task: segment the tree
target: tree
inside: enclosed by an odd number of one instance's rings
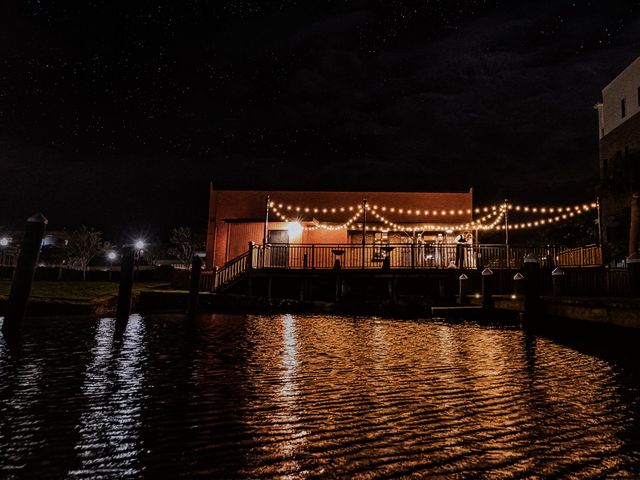
[[[171,255],[175,256],[181,263],[188,267],[190,265],[198,245],[190,228],[188,227],[179,227],[171,229],[170,241],[170,246],[167,252]]]
[[[89,229],[84,225],[71,233],[67,250],[68,261],[70,266],[82,269],[82,279],[86,280],[86,273],[88,265],[92,259],[109,248],[109,244],[102,241],[102,232],[94,231],[93,228]]]

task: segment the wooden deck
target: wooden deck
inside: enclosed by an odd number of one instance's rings
[[[405,243],[382,245],[340,244],[292,244],[250,245],[247,251],[220,268],[204,272],[202,276],[202,291],[215,291],[238,280],[249,271],[279,272],[286,271],[362,271],[372,275],[387,272],[403,273],[454,270],[481,270],[488,267],[493,270],[516,271],[522,268],[524,257],[534,255],[539,259],[541,268],[550,270],[556,267],[569,268],[579,267],[588,268],[597,267],[601,258],[599,246],[591,246],[569,249],[559,246],[480,245],[414,244]]]

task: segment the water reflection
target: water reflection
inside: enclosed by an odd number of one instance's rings
[[[25,341],[21,351],[9,349],[0,338],[0,476],[114,477],[297,478],[336,476],[341,478],[422,476],[461,477],[637,477],[640,464],[637,425],[640,377],[629,374],[631,364],[604,355],[592,356],[552,340],[518,330],[463,324],[324,316],[287,315],[265,316],[211,315],[187,323],[183,317],[133,317],[122,331],[111,318],[69,325],[67,319],[25,324]]]
[[[99,320],[95,330],[95,345],[92,351],[93,358],[85,370],[82,392],[85,402],[77,429],[80,435],[75,447],[80,464],[78,468],[69,471],[70,476],[94,474],[121,477],[134,477],[140,473],[139,457],[142,446],[140,440],[140,426],[145,355],[144,322],[140,316],[133,314],[125,325],[117,324],[115,319],[106,318]]]
[[[42,440],[39,434],[45,420],[42,416],[38,415],[35,407],[42,392],[43,358],[33,356],[23,355],[21,349],[11,348],[2,334],[0,334],[0,400],[0,458],[0,472],[10,474],[23,470],[27,465],[28,459],[33,456],[42,445]],[[0,330],[2,327],[3,317],[0,322]]]

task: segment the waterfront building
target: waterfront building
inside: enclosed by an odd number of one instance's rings
[[[638,189],[640,173],[638,165],[640,161],[640,56],[610,82],[602,91],[602,101],[595,106],[598,112],[599,124],[599,180],[598,191],[601,199],[603,243],[613,261],[625,258],[628,250],[630,215],[631,194]]]
[[[247,251],[249,242],[279,246],[271,251],[271,265],[284,264],[295,249],[288,249],[288,245],[335,245],[338,252],[343,248],[345,262],[352,253],[348,247],[362,244],[364,231],[366,245],[373,246],[365,252],[367,265],[381,264],[390,245],[417,244],[424,246],[422,260],[436,262],[449,262],[456,258],[436,258],[428,253],[428,245],[453,244],[462,232],[470,245],[473,241],[473,191],[440,193],[428,192],[356,192],[216,190],[212,185],[210,191],[206,262],[206,268],[220,267]],[[332,256],[325,259],[313,259],[317,262],[332,262],[336,259]],[[304,255],[313,255],[312,251],[305,251]]]

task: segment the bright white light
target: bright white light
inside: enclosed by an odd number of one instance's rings
[[[302,233],[303,229],[302,225],[299,222],[295,221],[293,222],[288,222],[287,225],[287,231],[288,229],[290,239],[299,237]]]
[[[114,260],[116,257],[117,256],[115,252],[111,251],[109,252],[108,252],[107,256],[109,260]]]
[[[9,243],[9,239],[5,237],[1,237],[3,238],[0,238],[0,246],[7,246]]]
[[[137,242],[136,240],[135,247],[136,249],[141,250],[144,248],[145,244],[142,240],[138,240]]]

